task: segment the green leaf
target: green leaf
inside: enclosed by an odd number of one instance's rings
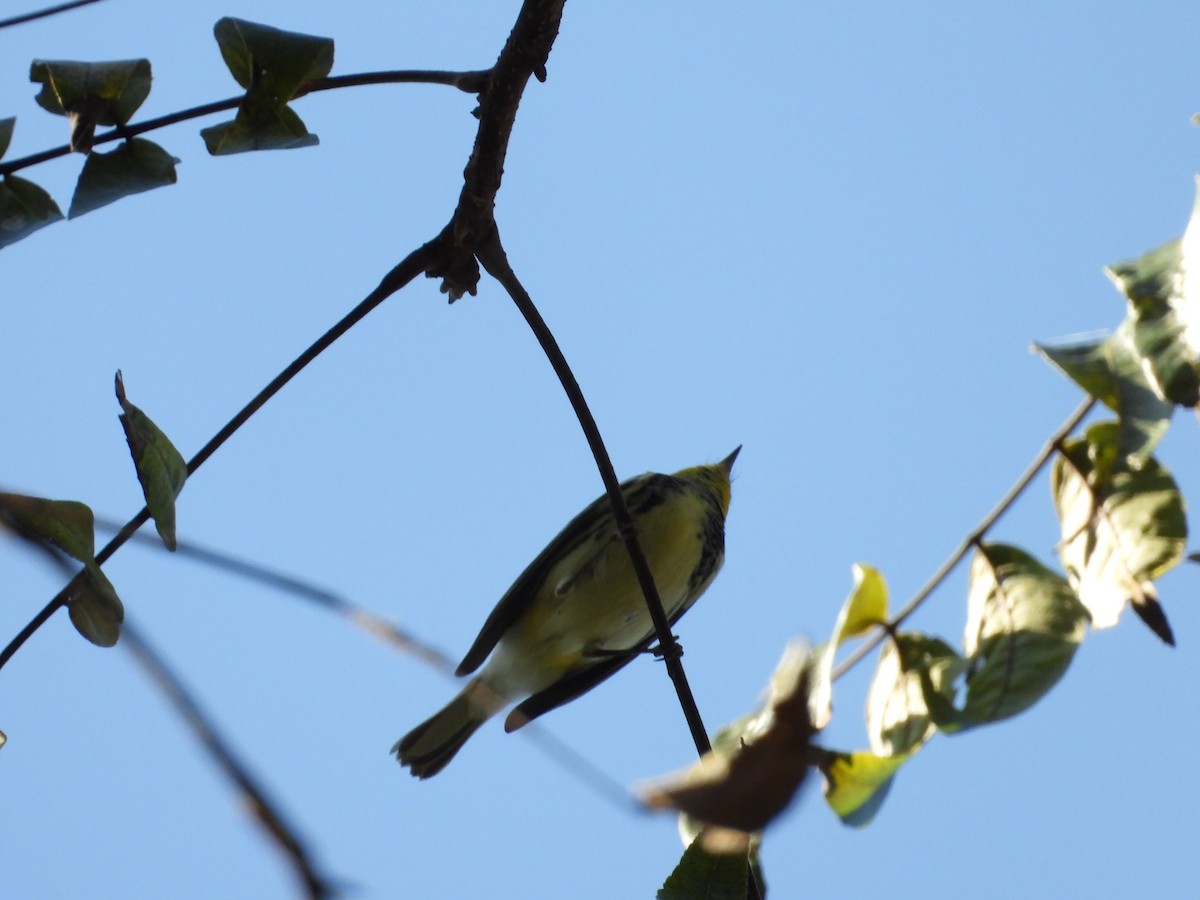
[[[229,17],[217,21],[214,33],[224,59],[232,75],[247,92],[234,120],[204,129],[201,133],[210,154],[221,155],[257,150],[294,148],[315,145],[319,139],[309,133],[298,115],[287,106],[288,101],[304,91],[309,82],[326,77],[333,66],[334,44],[331,39],[283,31],[267,26]]]
[[[175,501],[182,489],[187,477],[187,466],[181,455],[167,437],[143,411],[127,400],[122,376],[119,370],[116,375],[116,395],[123,411],[120,418],[149,510],[165,546],[173,552],[176,548],[175,521]]]
[[[120,627],[124,618],[124,608],[111,583],[99,566],[91,561],[73,582],[68,602],[69,617],[79,633],[92,643],[102,647],[111,647],[117,643],[120,635]]]
[[[94,559],[94,517],[89,507],[81,502],[52,500],[10,493],[0,493],[0,522],[24,538],[38,542],[53,545],[77,560],[86,563]]]
[[[965,648],[968,659],[967,697],[956,723],[937,722],[943,730],[957,730],[1014,716],[1033,705],[1062,677],[1084,635],[1088,613],[1066,581],[1019,548],[1002,544],[980,545],[971,566]]]
[[[1200,397],[1200,289],[1195,272],[1200,255],[1200,202],[1200,196],[1183,237],[1129,262],[1112,265],[1105,271],[1128,299],[1133,346],[1143,361],[1152,386],[1162,399],[1190,407],[1196,406]]]
[[[692,842],[684,852],[676,867],[656,894],[657,900],[744,900],[748,895],[748,883],[750,864],[746,854],[712,854],[705,850],[698,840]]]
[[[1063,535],[1059,553],[1071,583],[1091,615],[1094,628],[1113,627],[1128,601],[1166,643],[1174,644],[1170,629],[1159,605],[1153,581],[1182,560],[1186,549],[1187,526],[1183,499],[1170,472],[1151,456],[1137,469],[1110,463],[1120,439],[1117,423],[1100,423],[1088,429],[1087,436],[1065,445],[1052,470],[1051,488]]]
[[[10,144],[15,125],[16,117],[10,117],[8,118],[0,119],[0,158],[2,158],[7,151]]]
[[[882,806],[897,771],[913,754],[905,753],[889,756],[881,756],[861,751],[850,753],[830,753],[821,767],[825,780],[825,800],[845,825],[863,827],[871,821]]]
[[[879,570],[869,565],[855,563],[852,568],[854,584],[850,593],[840,610],[829,643],[821,647],[814,653],[813,676],[811,707],[813,722],[818,729],[823,729],[832,717],[832,670],[837,648],[848,638],[858,636],[887,620],[888,592],[885,580]]]
[[[75,218],[128,196],[175,183],[177,178],[175,166],[180,160],[172,156],[157,144],[140,138],[133,138],[122,143],[117,149],[107,153],[89,152],[79,178],[69,211],[69,218]]]
[[[297,114],[286,106],[278,110],[260,107],[244,108],[246,113],[240,112],[235,120],[202,129],[201,134],[211,155],[226,155],[263,150],[295,149],[319,144],[317,136],[309,133]]]
[[[927,691],[933,691],[948,702],[952,700],[955,680],[965,671],[966,661],[943,640],[915,633],[898,633],[884,646],[867,698],[867,726],[872,752],[885,757],[916,750],[934,734],[936,726],[926,698]]]
[[[293,98],[304,83],[326,77],[331,70],[334,56],[334,43],[332,39],[285,31],[269,26],[225,16],[214,25],[214,34],[224,59],[235,80],[246,90],[262,89],[283,104]]]
[[[1160,397],[1147,377],[1143,362],[1134,345],[1134,327],[1131,320],[1125,320],[1115,333],[1102,341],[1059,347],[1035,345],[1036,349],[1077,383],[1088,393],[1118,414],[1120,425],[1119,453],[1135,466],[1139,465],[1151,454],[1169,426],[1174,404]]]
[[[30,80],[44,85],[36,98],[39,105],[53,113],[68,116],[71,121],[71,150],[83,152],[91,150],[96,125],[125,125],[147,97],[151,86],[151,67],[147,58],[94,63],[54,60],[35,60],[31,65]]]
[[[12,175],[6,175],[0,186],[0,249],[28,236],[43,227],[64,218],[61,211],[49,194],[36,184]]]

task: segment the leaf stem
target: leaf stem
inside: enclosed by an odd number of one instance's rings
[[[417,83],[448,85],[468,93],[480,93],[489,78],[489,70],[455,72],[430,70],[389,70],[354,74],[324,78],[307,83],[296,96],[343,88],[382,84]],[[137,123],[118,127],[96,136],[92,146],[128,138],[185,121],[237,109],[243,100],[244,94],[192,107]],[[0,163],[0,177],[49,160],[66,156],[72,153],[69,144]]]

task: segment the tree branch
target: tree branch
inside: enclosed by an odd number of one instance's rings
[[[460,72],[428,70],[390,70],[337,76],[316,80],[306,84],[294,99],[313,93],[350,87],[385,84],[416,83],[448,85],[468,93],[478,94],[487,82],[489,72],[485,70]],[[236,110],[245,98],[245,94],[186,109],[108,131],[95,137],[93,141],[94,146],[135,136],[185,121],[200,118],[220,112]],[[68,144],[0,163],[0,177],[72,153]]]
[[[250,775],[248,767],[239,760],[231,747],[183,683],[132,622],[126,620],[122,630],[122,642],[132,653],[144,670],[163,692],[212,760],[242,796],[246,807],[275,844],[283,851],[304,888],[306,895],[314,900],[331,897],[338,893],[333,882],[321,873],[293,827],[257,780]]]
[[[1098,401],[1088,397],[1051,436],[1016,482],[980,524],[964,538],[962,542],[922,588],[905,604],[889,622],[877,629],[873,636],[851,653],[835,670],[832,677],[835,681],[864,658],[919,607],[983,538],[1024,491],[1058,450],[1061,442],[1077,428]]]
[[[477,251],[484,267],[506,290],[530,327],[559,379],[581,426],[598,468],[614,513],[618,531],[627,548],[654,627],[661,653],[674,686],[698,752],[701,756],[712,748],[681,661],[682,651],[672,632],[619,483],[599,430],[578,384],[555,338],[508,262],[497,231],[494,227]]]
[[[39,10],[14,16],[0,21],[0,29],[6,28],[69,11],[84,6],[99,2],[99,0],[70,0],[70,2],[65,2]]]
[[[187,469],[189,477],[256,412],[294,377],[334,342],[382,302],[432,265],[436,265],[445,243],[444,233],[414,251],[386,275],[377,287],[261,390],[188,461]],[[37,629],[67,602],[70,592],[69,584],[45,606],[0,653],[0,669]],[[149,518],[148,509],[144,507],[95,555],[96,563],[101,564],[111,557]]]

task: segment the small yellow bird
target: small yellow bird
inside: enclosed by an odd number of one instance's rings
[[[620,537],[607,495],[600,497],[577,515],[522,573],[498,603],[456,672],[461,676],[472,673],[491,655],[487,664],[448,705],[397,742],[392,751],[420,779],[438,773],[487,719],[521,697],[528,697],[506,718],[505,731],[514,731],[532,719],[579,696],[619,670],[654,642],[656,635],[627,550]],[[708,587],[724,561],[724,522],[730,501],[730,473],[740,446],[720,463],[687,468],[673,474],[645,473],[620,484],[668,620],[674,624]]]

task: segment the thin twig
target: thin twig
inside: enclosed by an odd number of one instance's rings
[[[672,632],[643,551],[639,543],[633,521],[599,430],[578,384],[555,338],[508,262],[497,232],[494,228],[487,240],[478,248],[479,258],[485,268],[506,290],[530,327],[557,375],[576,415],[592,452],[614,512],[618,530],[627,547],[652,620],[662,656],[676,691],[698,753],[702,755],[712,748],[681,661],[682,651]]]
[[[388,273],[371,293],[310,346],[256,395],[192,457],[187,467],[189,477],[256,412],[294,377],[334,342],[382,302],[432,265],[436,264],[442,253],[441,247],[446,243],[443,233],[414,251]],[[57,594],[21,631],[0,653],[0,669],[36,630],[65,604],[69,595],[69,586]],[[96,562],[102,564],[118,549],[149,519],[149,511],[144,507],[95,556]]]
[[[310,853],[278,806],[268,795],[266,790],[249,772],[248,766],[238,758],[228,741],[220,734],[212,720],[161,656],[149,643],[138,628],[127,618],[122,627],[122,644],[128,647],[144,670],[165,694],[178,714],[183,718],[208,755],[241,795],[248,811],[285,854],[310,899],[327,898],[337,893],[333,881],[320,873]]]
[[[329,90],[370,85],[409,83],[448,85],[468,93],[478,94],[487,82],[489,71],[391,70],[336,76],[312,81],[303,86],[296,97]],[[108,131],[95,136],[93,146],[128,138],[175,124],[238,108],[245,98],[245,94],[193,107]],[[0,176],[68,155],[72,152],[68,144],[0,163]]]
[[[220,735],[211,718],[201,707],[171,668],[131,621],[127,619],[122,624],[122,645],[129,649],[147,674],[163,692],[200,742],[207,753],[245,798],[247,808],[272,840],[283,850],[310,898],[325,898],[335,895],[333,883],[319,872],[308,851],[280,810],[233,751],[229,742]],[[35,548],[43,553],[48,561],[73,581],[77,574],[74,565],[63,552],[49,544],[25,538]]]
[[[832,679],[837,680],[879,645],[890,631],[894,630],[916,610],[949,575],[1019,497],[1057,451],[1062,441],[1074,431],[1093,408],[1097,401],[1088,397],[1049,438],[1034,459],[1000,501],[976,528],[967,535],[959,546],[926,583],[897,613],[886,625],[877,629],[873,635],[845,659],[834,671]]]
[[[39,10],[14,16],[0,21],[0,29],[6,28],[54,15],[98,2],[100,0],[72,0]]]

